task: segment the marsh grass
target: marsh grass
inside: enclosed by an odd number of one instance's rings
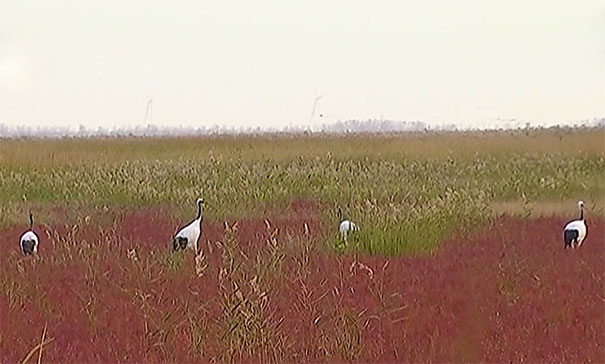
[[[281,233],[267,221],[265,232],[254,224],[226,223],[215,249],[206,251],[210,267],[200,277],[194,269],[191,254],[176,254],[184,259],[181,267],[173,271],[168,258],[175,255],[165,246],[136,246],[136,252],[120,237],[120,226],[102,230],[85,218],[47,232],[47,249],[37,257],[24,257],[15,248],[0,256],[0,292],[2,320],[15,329],[0,331],[0,349],[10,363],[24,357],[38,339],[39,329],[48,322],[49,336],[57,339],[44,350],[50,362],[92,361],[175,362],[261,362],[456,361],[458,357],[448,354],[452,335],[471,345],[488,345],[502,352],[499,362],[519,355],[519,343],[528,343],[521,353],[533,361],[535,328],[546,322],[557,335],[539,339],[553,350],[548,357],[564,357],[567,349],[552,345],[592,332],[590,352],[579,347],[577,353],[587,356],[580,361],[603,361],[598,339],[604,328],[594,318],[602,311],[601,286],[603,224],[594,227],[594,240],[576,254],[579,259],[569,259],[569,252],[551,244],[548,231],[563,222],[560,217],[537,222],[510,218],[493,227],[494,231],[484,231],[474,243],[481,246],[471,249],[460,239],[429,260],[323,254],[318,238],[306,232],[294,237]],[[257,239],[251,247],[244,231],[253,225]],[[484,320],[492,325],[488,331],[475,324]],[[572,307],[586,307],[579,317]],[[543,310],[552,306],[567,309]],[[73,340],[73,332],[83,339]],[[418,228],[408,227],[415,234]]]
[[[41,210],[39,221],[72,221],[86,210],[100,220],[111,211],[122,211],[149,206],[164,207],[176,219],[190,218],[192,201],[202,194],[206,200],[206,221],[221,221],[262,214],[268,206],[285,206],[294,199],[309,199],[322,203],[322,218],[325,226],[337,226],[336,206],[346,206],[351,218],[362,227],[353,244],[356,249],[388,255],[431,251],[445,235],[454,230],[477,224],[489,218],[500,206],[513,206],[517,201],[541,202],[582,199],[593,202],[597,212],[605,194],[605,155],[603,129],[554,129],[504,132],[429,133],[377,136],[275,136],[136,139],[0,140],[0,225],[23,223],[29,209]],[[335,236],[328,235],[326,245],[346,250]],[[66,206],[68,212],[59,217],[52,206]],[[119,218],[119,213],[109,216],[107,223]]]
[[[109,164],[140,160],[150,163],[159,160],[201,160],[211,157],[219,159],[226,156],[246,162],[262,160],[273,160],[281,162],[289,162],[302,158],[311,158],[331,153],[334,158],[411,159],[440,158],[449,156],[457,158],[471,158],[477,154],[489,154],[502,157],[518,154],[549,154],[553,153],[574,156],[603,153],[603,129],[575,128],[555,128],[546,129],[510,130],[506,131],[424,132],[367,135],[363,134],[334,135],[314,134],[289,134],[237,136],[181,137],[140,138],[134,137],[106,138],[20,139],[0,139],[2,162],[15,165],[44,167],[49,166],[69,166],[87,164]]]
[[[261,361],[282,362],[286,353],[287,337],[278,329],[281,322],[274,317],[269,309],[274,281],[280,276],[280,269],[284,256],[274,234],[267,241],[267,252],[258,252],[256,258],[250,257],[240,249],[236,235],[237,226],[225,224],[225,232],[222,244],[222,265],[219,269],[218,284],[222,313],[218,323],[221,328],[220,343],[223,355],[221,361],[225,362],[244,361],[250,358],[261,358]]]
[[[524,217],[546,217],[555,215],[570,216],[577,214],[577,200],[568,199],[564,200],[529,201],[525,202],[521,200],[509,201],[494,201],[490,206],[492,212],[495,216],[504,215]],[[584,199],[585,205],[585,212],[587,219],[598,217],[605,217],[605,194],[598,196],[598,194],[587,194],[587,198]]]

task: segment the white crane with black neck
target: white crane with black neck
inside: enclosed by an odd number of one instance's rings
[[[34,254],[38,252],[39,239],[37,235],[34,231],[34,222],[32,213],[30,212],[29,216],[30,222],[30,226],[29,230],[23,233],[20,239],[20,246],[22,251],[24,255],[30,255]]]
[[[583,200],[578,202],[579,215],[579,219],[571,221],[565,226],[564,231],[564,238],[565,248],[569,247],[573,248],[580,247],[583,243],[586,237],[587,233],[587,227],[584,218],[584,204]]]
[[[348,236],[351,232],[359,231],[359,227],[353,222],[348,219],[345,219],[341,208],[339,206],[338,211],[338,217],[340,222],[339,226],[339,230],[341,237],[344,241],[346,244]]]
[[[193,249],[199,255],[199,241],[202,231],[203,209],[203,205],[204,201],[203,198],[197,198],[196,203],[198,210],[197,217],[187,225],[180,229],[173,238],[173,250],[175,251],[189,249]]]

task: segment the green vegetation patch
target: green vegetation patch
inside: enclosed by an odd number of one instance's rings
[[[337,231],[336,208],[342,206],[345,214],[360,226],[361,230],[348,246],[379,254],[394,254],[431,251],[447,234],[462,227],[471,227],[488,218],[495,201],[584,199],[596,205],[604,192],[605,151],[603,147],[603,129],[564,133],[559,130],[529,134],[470,134],[331,137],[236,138],[228,139],[199,138],[179,139],[158,139],[152,143],[147,139],[38,141],[0,141],[0,224],[21,222],[30,206],[81,205],[135,208],[150,206],[167,207],[176,217],[189,218],[198,195],[205,197],[207,219],[216,220],[260,214],[263,208],[300,198],[319,201],[328,208],[323,210],[323,221]],[[517,149],[508,147],[533,138],[537,153],[526,146]],[[44,157],[37,150],[46,143],[53,152]],[[335,234],[327,237],[329,245],[338,246]],[[578,145],[580,150],[571,151],[561,146]],[[16,152],[27,149],[32,151],[28,157]],[[416,154],[406,143],[419,146]],[[292,155],[292,148],[302,151],[297,156]],[[425,144],[437,149],[431,152]],[[75,163],[66,163],[72,157]]]

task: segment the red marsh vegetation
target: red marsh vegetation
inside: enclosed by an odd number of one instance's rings
[[[21,257],[17,241],[25,226],[12,226],[0,231],[0,362],[21,362],[40,343],[46,327],[42,358],[45,362],[230,362],[331,362],[336,361],[371,362],[512,362],[605,362],[605,222],[601,219],[588,221],[589,235],[581,249],[564,250],[561,229],[567,219],[555,217],[526,220],[509,217],[498,218],[471,236],[454,235],[431,255],[393,257],[337,255],[322,245],[323,237],[336,227],[323,226],[313,203],[295,203],[287,213],[224,223],[204,221],[203,258],[195,260],[193,254],[177,254],[170,252],[170,238],[178,224],[159,211],[145,210],[128,213],[112,227],[102,228],[94,225],[94,217],[75,226],[44,227],[39,230],[42,240],[39,259]],[[37,360],[40,352],[34,351],[31,361]]]

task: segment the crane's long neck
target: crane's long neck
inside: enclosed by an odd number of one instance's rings
[[[202,203],[198,203],[198,212],[196,220],[201,220],[202,216]]]
[[[338,215],[339,221],[343,221],[344,220],[343,217],[343,213],[341,208],[339,208],[338,213]]]
[[[579,206],[580,218],[578,219],[583,220],[584,220],[583,215],[583,206],[581,205]]]
[[[30,212],[29,218],[30,220],[30,230],[33,230],[34,224],[33,220],[33,216]]]

